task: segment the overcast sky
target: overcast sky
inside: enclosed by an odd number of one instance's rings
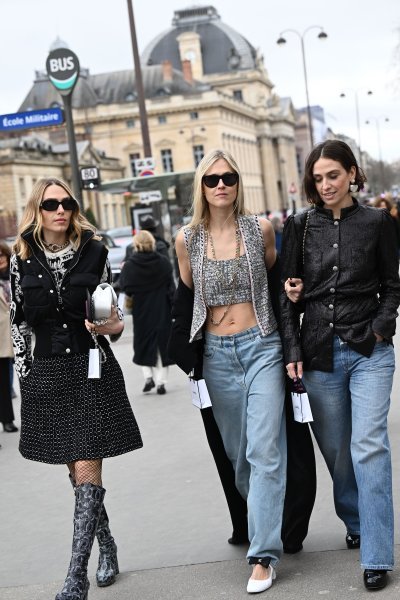
[[[375,158],[390,161],[400,159],[400,52],[395,53],[400,41],[400,0],[215,0],[211,2],[185,2],[181,0],[133,0],[139,52],[157,35],[170,27],[174,11],[195,5],[213,5],[224,22],[245,36],[253,46],[260,49],[276,93],[283,97],[290,96],[296,107],[306,106],[300,37],[292,33],[286,34],[287,44],[279,47],[275,42],[284,29],[295,29],[301,36],[309,26],[321,25],[329,36],[325,41],[317,40],[318,30],[313,28],[304,35],[304,40],[311,104],[319,104],[324,108],[327,124],[336,132],[341,132],[358,139],[356,123],[355,90],[358,94],[361,128],[361,146]],[[81,65],[94,73],[133,68],[133,63],[126,0],[0,0],[0,114],[16,112],[31,87],[36,69],[44,69],[50,46],[58,35],[77,54]],[[338,97],[342,91],[348,92],[346,98]],[[367,90],[373,91],[373,95],[367,96]]]

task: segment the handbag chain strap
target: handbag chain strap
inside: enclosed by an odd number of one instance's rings
[[[305,261],[305,245],[306,235],[309,223],[310,214],[310,210],[308,210],[307,213],[305,225],[303,234],[302,247],[302,263],[304,267]]]
[[[101,357],[101,363],[103,364],[107,361],[107,357],[105,351],[99,343],[98,344],[97,334],[92,331],[90,333],[96,349],[98,349],[100,353]]]

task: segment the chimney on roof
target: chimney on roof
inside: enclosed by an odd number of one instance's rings
[[[187,59],[186,59],[182,61],[182,69],[184,80],[187,82],[191,85],[193,85],[193,80],[192,65],[191,60]]]
[[[173,73],[172,64],[170,60],[164,60],[162,63],[163,81],[166,82],[171,82],[173,78]]]

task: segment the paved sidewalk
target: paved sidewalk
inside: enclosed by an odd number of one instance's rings
[[[89,594],[90,600],[211,600],[248,598],[245,585],[251,570],[244,559],[245,549],[226,544],[231,531],[228,512],[214,464],[205,437],[200,415],[191,405],[185,376],[175,367],[170,368],[170,379],[165,396],[141,393],[143,382],[140,368],[132,364],[132,335],[129,317],[126,330],[114,349],[125,374],[128,392],[143,435],[144,448],[129,454],[104,461],[103,482],[107,490],[106,503],[112,530],[118,544],[121,573],[115,585],[104,589],[97,588],[94,580],[98,551],[95,543],[89,567],[92,584]],[[18,434],[0,433],[0,482],[0,600],[53,600],[65,577],[70,555],[73,507],[73,496],[65,467],[46,465],[25,460],[18,454]],[[331,481],[317,451],[318,483],[317,500],[303,552],[293,556],[285,556],[278,568],[278,577],[267,597],[271,599],[318,599],[323,595],[332,600],[365,597],[369,594],[362,585],[362,572],[358,563],[358,552],[346,550],[344,539],[345,532],[333,509]],[[395,511],[398,515],[400,471],[400,410],[398,400],[400,381],[396,374],[390,422],[394,470]],[[393,573],[388,586],[381,596],[391,600],[400,598],[400,570]],[[396,557],[400,559],[400,528],[396,519]],[[15,400],[15,410],[19,414],[19,401]]]

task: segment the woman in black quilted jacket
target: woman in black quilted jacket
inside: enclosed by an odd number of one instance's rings
[[[313,209],[287,219],[283,236],[282,273],[286,293],[282,292],[282,326],[286,369],[291,379],[302,378],[307,389],[314,419],[312,428],[333,480],[335,507],[347,530],[346,542],[349,548],[361,548],[361,561],[366,589],[382,589],[387,583],[387,571],[393,569],[393,513],[390,448],[388,439],[387,422],[395,364],[392,340],[400,297],[396,233],[390,216],[387,212],[359,204],[352,194],[361,189],[366,179],[349,146],[339,140],[329,140],[315,146],[305,165],[304,192]]]

